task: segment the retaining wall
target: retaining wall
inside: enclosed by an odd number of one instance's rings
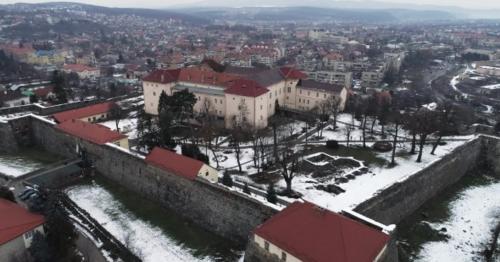
[[[476,168],[481,159],[487,155],[491,155],[492,148],[499,148],[498,152],[500,152],[500,143],[498,143],[498,139],[493,137],[480,136],[463,145],[458,147],[450,153],[432,164],[428,167],[414,174],[404,181],[396,183],[386,188],[370,199],[358,205],[354,210],[368,217],[384,224],[396,224],[419,208],[423,204],[428,200],[435,196],[447,187],[458,181],[472,169]],[[500,168],[500,161],[496,155],[497,168]]]
[[[229,239],[237,241],[242,244],[246,242],[250,232],[257,226],[275,214],[276,210],[242,193],[232,191],[218,184],[214,184],[202,179],[190,180],[184,178],[149,165],[144,161],[143,157],[133,154],[113,145],[98,145],[72,137],[56,129],[49,123],[32,117],[33,144],[39,146],[49,152],[66,156],[75,156],[77,143],[87,152],[98,173],[120,185],[149,199],[157,202],[181,215],[202,227]]]

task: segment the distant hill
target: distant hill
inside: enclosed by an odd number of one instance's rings
[[[193,4],[177,5],[177,8],[219,8],[224,7],[229,8],[252,7],[291,7],[304,6],[324,8],[364,10],[406,10],[412,12],[405,12],[415,18],[413,11],[420,11],[417,15],[423,17],[437,18],[434,14],[446,14],[445,18],[450,15],[459,19],[478,19],[482,18],[489,19],[500,19],[500,10],[484,8],[478,3],[477,8],[463,8],[451,5],[440,5],[438,0],[435,5],[421,4],[417,0],[412,3],[399,3],[383,0],[361,0],[355,1],[333,0],[310,0],[306,1],[300,0],[255,0],[251,1],[243,0],[201,0]],[[433,11],[438,11],[443,13],[433,13]],[[403,13],[397,13],[396,16],[398,16]]]
[[[449,13],[438,11],[410,10],[398,9],[377,10],[369,9],[341,9],[313,7],[253,7],[233,8],[203,7],[201,8],[192,8],[176,9],[176,11],[196,16],[204,17],[212,19],[225,19],[239,21],[309,21],[325,22],[328,21],[343,22],[389,23],[394,22],[440,20],[446,20],[455,19],[455,17]]]
[[[25,11],[48,10],[62,10],[83,11],[91,13],[99,13],[107,15],[133,15],[150,18],[161,19],[174,19],[181,20],[188,23],[195,23],[199,24],[208,22],[208,20],[201,17],[192,16],[187,14],[166,10],[159,10],[135,8],[114,8],[92,5],[67,2],[50,2],[46,3],[30,4],[24,3],[1,5],[0,3],[0,10],[15,11]]]

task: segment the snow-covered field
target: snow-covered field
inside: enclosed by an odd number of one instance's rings
[[[437,230],[442,228],[446,228],[446,233],[449,237],[448,241],[428,242],[424,244],[418,257],[418,261],[450,261],[451,258],[456,262],[482,261],[482,256],[479,252],[483,250],[492,236],[491,231],[497,224],[500,217],[500,183],[497,183],[484,186],[477,186],[469,188],[460,193],[457,199],[450,203],[450,219],[441,223],[430,223],[431,227]]]
[[[384,166],[369,166],[371,173],[359,176],[354,179],[339,185],[347,192],[336,195],[320,190],[314,188],[310,182],[311,180],[309,176],[298,176],[293,182],[293,189],[303,194],[303,198],[307,200],[334,211],[339,211],[345,209],[352,209],[358,204],[370,198],[379,191],[395,183],[406,179],[413,174],[423,169],[452,151],[457,147],[465,143],[465,141],[450,142],[437,148],[435,155],[430,155],[431,146],[427,145],[424,149],[423,155],[421,163],[416,163],[417,154],[406,158],[396,157],[397,166],[391,168]],[[391,152],[387,153],[379,153],[378,156],[390,161]],[[277,184],[285,187],[284,180]],[[408,149],[411,146],[408,144],[404,146]],[[471,139],[474,137],[470,136],[465,138]],[[403,150],[406,148],[401,148],[398,150]]]
[[[22,156],[14,155],[0,155],[0,173],[4,174],[8,176],[17,177],[22,175],[44,167],[46,163],[37,160]]]
[[[130,117],[120,120],[119,125],[120,132],[128,136],[129,139],[133,139],[137,138],[136,125],[137,127],[137,118],[133,117]],[[104,122],[98,124],[104,125],[112,130],[116,131],[116,124],[115,120],[111,120]]]
[[[70,198],[85,210],[121,242],[130,246],[132,251],[146,262],[169,261],[212,261],[211,257],[197,257],[193,255],[194,251],[184,246],[173,239],[163,232],[163,230],[137,217],[133,214],[107,190],[101,186],[96,184],[90,185],[79,185],[68,189],[67,193]]]

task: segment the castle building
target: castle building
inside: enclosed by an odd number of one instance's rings
[[[308,77],[301,71],[288,67],[260,70],[253,68],[238,68],[221,65],[217,67],[205,64],[201,66],[170,70],[162,69],[155,70],[143,79],[144,100],[146,113],[157,115],[160,94],[164,92],[169,95],[182,90],[187,90],[195,95],[197,99],[194,109],[195,113],[206,112],[208,111],[219,117],[224,119],[226,128],[231,128],[236,123],[243,121],[257,128],[265,128],[268,124],[268,118],[274,115],[277,108],[285,108],[303,111],[311,110],[332,96],[338,97],[341,101],[339,109],[343,111],[347,98],[348,91],[346,86],[339,87],[335,85],[317,84],[304,80]]]

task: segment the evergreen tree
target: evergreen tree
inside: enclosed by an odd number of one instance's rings
[[[176,143],[174,139],[173,138],[173,120],[174,122],[173,116],[171,112],[163,109],[159,115],[158,123],[159,141],[159,146],[166,148],[172,149],[176,147]]]
[[[56,101],[55,102],[59,104],[68,102],[67,98],[66,85],[66,83],[65,78],[63,74],[57,71],[54,71],[52,78],[52,82],[54,85],[53,91],[56,97]]]
[[[33,236],[31,246],[27,249],[34,260],[34,261],[39,262],[49,262],[54,261],[53,258],[53,254],[52,256],[51,250],[45,238],[40,232],[36,231],[34,235]]]
[[[138,113],[137,127],[138,139],[138,147],[142,149],[152,150],[154,147],[159,145],[159,139],[160,141],[159,134],[159,130],[156,124],[153,120],[151,115],[147,114],[142,108]]]
[[[231,187],[233,186],[233,181],[231,176],[228,172],[224,172],[222,180],[222,184],[226,186]]]
[[[165,92],[166,91],[162,91],[159,98],[158,109],[158,114],[165,110],[168,110],[169,104],[169,98]]]
[[[55,261],[72,261],[75,256],[75,249],[76,245],[75,242],[78,236],[76,231],[73,225],[70,221],[64,208],[61,203],[60,195],[56,193],[51,193],[48,197],[44,212],[46,221],[45,226],[47,230],[46,239],[51,252],[57,260]]]
[[[273,185],[272,183],[268,185],[267,193],[266,197],[268,202],[275,204],[276,204],[278,199],[277,198],[277,194],[274,187],[274,183]]]
[[[38,102],[38,98],[36,94],[33,94],[29,96],[29,99],[30,103],[36,103]]]

